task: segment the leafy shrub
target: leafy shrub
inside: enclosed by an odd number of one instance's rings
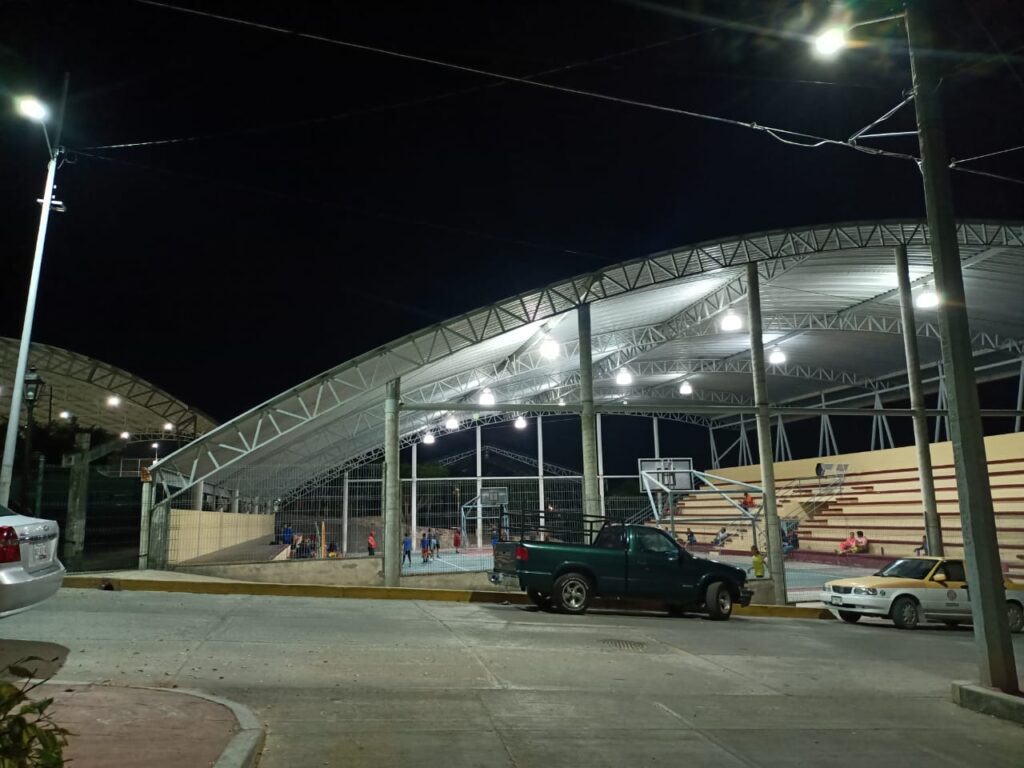
[[[12,677],[25,679],[20,685],[6,681],[0,681],[0,768],[57,768],[66,764],[63,754],[70,732],[55,723],[48,711],[53,702],[52,697],[33,701],[30,697],[31,692],[47,681],[31,682],[35,672],[22,665],[35,661],[44,661],[38,657],[26,657],[7,667],[6,673]]]

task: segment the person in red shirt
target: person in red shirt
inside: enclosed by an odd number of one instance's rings
[[[367,547],[368,555],[372,557],[375,555],[375,551],[377,547],[377,543],[375,535],[375,531],[371,530],[367,538]]]
[[[461,532],[459,529],[455,529],[453,535],[453,543],[456,555],[457,553],[458,555],[461,544]]]

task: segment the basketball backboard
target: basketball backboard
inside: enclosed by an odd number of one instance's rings
[[[667,490],[672,491],[693,491],[692,458],[640,458],[638,462],[640,485],[640,493],[646,493],[650,490],[654,492]],[[655,482],[646,482],[646,477]]]

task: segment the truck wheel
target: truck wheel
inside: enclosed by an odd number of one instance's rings
[[[535,589],[531,588],[527,590],[528,596],[532,603],[540,609],[546,611],[551,609],[552,605],[552,598],[548,595],[542,593]]]
[[[731,595],[727,586],[722,582],[714,582],[708,586],[705,598],[705,603],[709,617],[713,620],[728,620],[731,616],[733,604]]]
[[[1007,606],[1009,628],[1012,633],[1020,633],[1024,628],[1024,608],[1020,603],[1013,601],[1008,601]]]
[[[552,599],[553,605],[560,610],[572,614],[584,614],[592,598],[592,587],[590,581],[582,574],[571,572],[561,576],[555,581]]]
[[[897,628],[904,629],[915,629],[920,621],[920,616],[919,607],[916,601],[912,598],[908,596],[902,596],[895,601],[891,609],[891,617],[894,624]]]

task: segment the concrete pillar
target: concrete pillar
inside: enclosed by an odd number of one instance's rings
[[[481,426],[478,424],[475,429],[476,463],[476,543],[477,549],[483,549],[483,522],[481,498],[483,489],[482,476],[482,433]]]
[[[758,447],[763,493],[763,509],[766,528],[768,566],[773,583],[775,604],[786,605],[787,597],[780,525],[776,506],[774,468],[772,456],[771,429],[765,370],[760,299],[759,276],[756,263],[747,263],[748,297],[747,295],[753,384]]]
[[[84,549],[87,513],[89,470],[88,454],[91,443],[91,434],[87,432],[75,433],[75,452],[69,475],[67,514],[64,529],[63,559],[69,570],[80,570]]]
[[[384,408],[385,453],[384,460],[384,528],[378,540],[378,548],[384,559],[384,585],[390,587],[400,587],[401,545],[400,526],[401,516],[399,417],[400,378],[387,381]]]
[[[597,429],[593,396],[593,368],[590,305],[585,303],[577,308],[579,361],[580,373],[581,427],[583,462],[583,508],[585,516],[597,518],[601,516],[601,496],[599,488],[598,445]]]
[[[341,546],[342,557],[347,556],[348,551],[349,527],[349,492],[350,488],[349,483],[349,472],[345,471],[343,478],[342,520],[342,548]]]
[[[165,500],[155,505],[152,509],[149,529],[148,562],[150,568],[165,570],[170,559],[169,546],[169,534],[170,500]]]
[[[898,245],[895,249],[895,259],[900,297],[901,316],[911,409],[914,413],[912,420],[923,506],[925,526],[930,554],[943,556],[943,542],[940,518],[938,514],[929,439],[927,418],[925,414],[926,405],[922,387],[915,317],[909,272],[909,266],[906,245]]]
[[[914,50],[930,51],[933,47],[928,4],[918,1],[906,4],[906,20],[920,148],[927,217],[936,289],[940,299],[937,313],[946,378],[952,440],[968,582],[970,586],[972,614],[981,685],[996,688],[1012,694],[1019,690],[1013,647],[1009,631],[1004,582],[1001,567],[974,364],[971,338],[954,214],[935,60],[929,55],[917,57]]]
[[[708,426],[709,446],[711,457],[711,463],[713,469],[720,469],[720,461],[714,434],[714,428],[709,422]]]
[[[411,505],[410,522],[411,534],[414,540],[416,539],[415,534],[418,528],[417,512],[418,494],[417,469],[418,463],[418,455],[417,444],[413,443],[411,447]]]
[[[148,569],[151,515],[153,500],[153,483],[148,480],[142,483],[141,502],[140,535],[138,563],[138,569],[143,570]]]
[[[537,438],[538,489],[538,493],[539,503],[538,507],[540,511],[539,518],[539,527],[543,530],[545,523],[545,516],[544,511],[546,507],[544,472],[543,418],[542,415],[538,414],[536,418]]]
[[[605,487],[603,457],[603,426],[601,413],[596,415],[597,472],[600,504],[599,509],[601,518],[605,513]]]
[[[199,511],[203,510],[204,497],[205,491],[205,483],[201,480],[192,486],[192,493],[191,508]]]
[[[653,458],[661,458],[660,447],[659,420],[656,416],[652,418],[653,450]]]
[[[240,513],[240,492],[238,488],[231,490],[230,505],[230,511],[233,513]]]

